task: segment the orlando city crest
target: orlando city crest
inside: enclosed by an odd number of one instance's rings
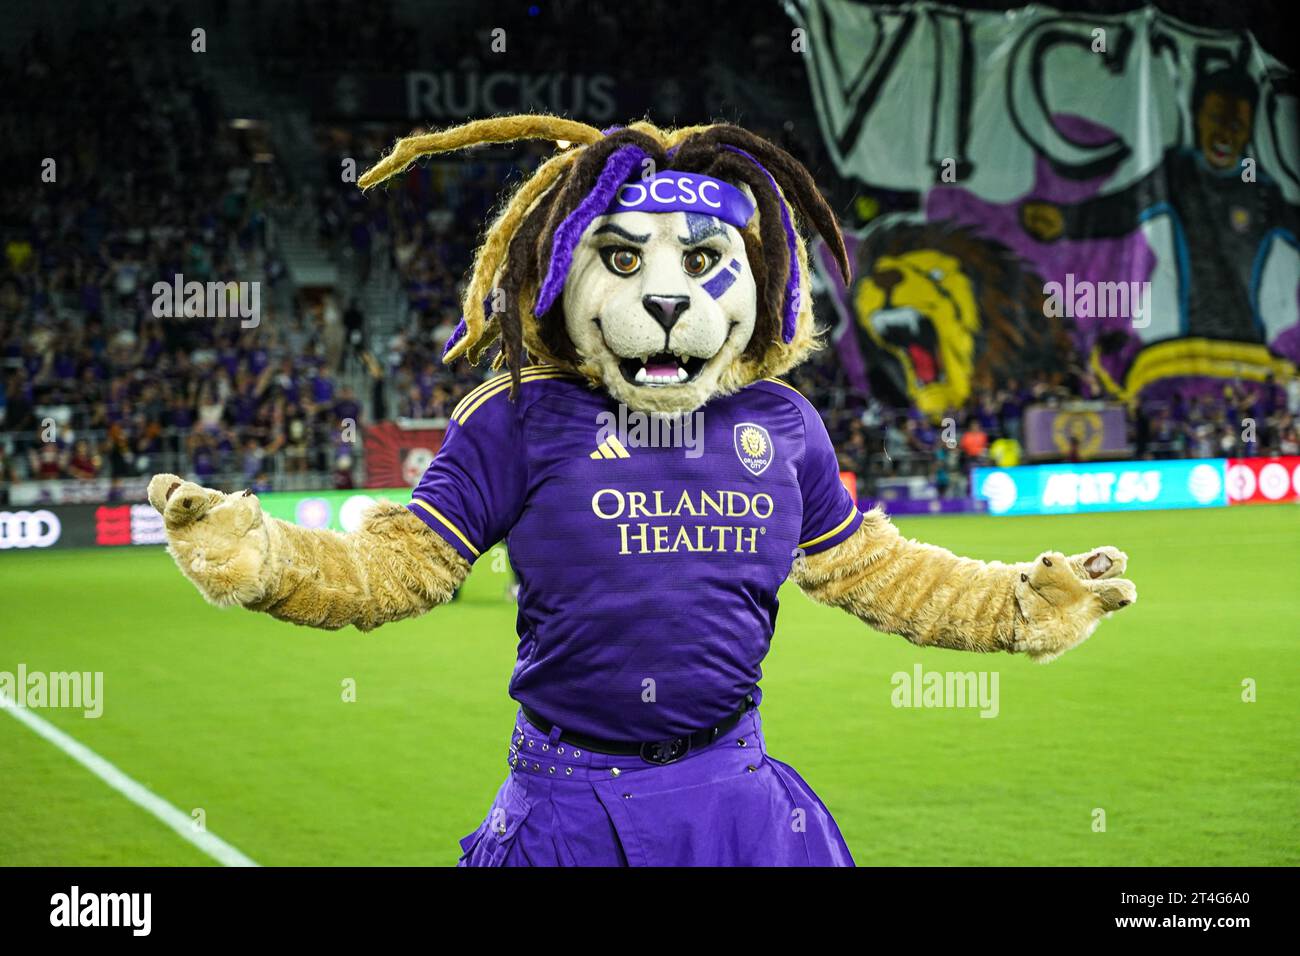
[[[740,423],[735,425],[733,430],[735,450],[742,464],[755,476],[762,474],[772,462],[773,452],[770,436],[765,427],[751,423]]]

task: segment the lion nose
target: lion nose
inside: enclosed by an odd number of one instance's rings
[[[883,292],[888,293],[892,288],[900,283],[904,279],[902,274],[898,269],[887,268],[872,273],[872,280]]]
[[[643,305],[647,312],[669,333],[682,314],[689,307],[690,301],[689,296],[677,296],[647,295],[643,297]]]

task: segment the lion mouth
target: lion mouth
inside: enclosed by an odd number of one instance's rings
[[[706,364],[707,359],[696,357],[681,357],[665,351],[650,356],[619,359],[619,366],[624,379],[632,385],[640,387],[661,387],[686,384],[694,380]]]
[[[936,383],[944,377],[938,345],[938,334],[932,321],[914,308],[889,308],[874,313],[871,318],[872,327],[883,342],[906,355],[911,364],[917,382],[923,386]]]

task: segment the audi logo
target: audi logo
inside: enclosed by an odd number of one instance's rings
[[[0,511],[0,550],[28,548],[44,548],[53,545],[60,538],[61,526],[59,519],[52,512],[43,509],[36,511]]]

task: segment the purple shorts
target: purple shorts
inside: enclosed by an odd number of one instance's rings
[[[853,860],[829,811],[793,768],[768,756],[756,707],[713,744],[666,765],[651,764],[636,756],[610,756],[573,748],[543,733],[518,714],[510,750],[512,768],[482,824],[462,840],[460,866],[853,866]]]

